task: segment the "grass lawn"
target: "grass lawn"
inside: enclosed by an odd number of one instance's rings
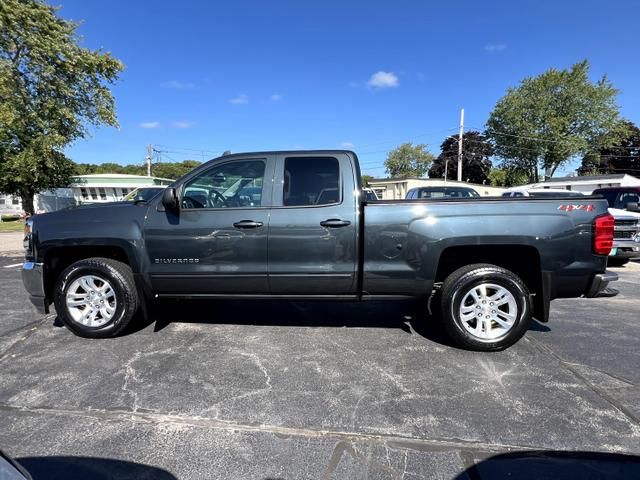
[[[24,222],[22,221],[12,221],[8,222],[2,221],[4,222],[0,222],[0,233],[7,232],[22,232],[24,229]]]

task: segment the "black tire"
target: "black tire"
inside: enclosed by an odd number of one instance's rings
[[[517,342],[526,332],[532,319],[532,304],[528,288],[517,275],[506,269],[490,264],[473,264],[459,269],[450,274],[445,280],[441,291],[441,304],[443,325],[449,336],[457,345],[467,349],[479,351],[497,351],[505,349]],[[474,287],[484,283],[494,284],[504,288],[514,297],[517,308],[516,318],[511,327],[503,336],[495,339],[481,339],[465,329],[459,311],[464,296]]]
[[[620,267],[626,265],[631,260],[628,258],[624,258],[612,256],[608,257],[608,266],[615,267]]]
[[[139,303],[136,287],[131,268],[127,265],[116,260],[98,257],[77,261],[64,270],[59,276],[55,284],[54,301],[58,318],[64,323],[67,328],[79,336],[91,338],[107,338],[116,336],[128,326],[138,309]],[[89,327],[73,320],[65,301],[67,292],[74,280],[85,275],[94,275],[108,281],[111,285],[115,294],[116,308],[112,318],[106,323],[98,327]]]

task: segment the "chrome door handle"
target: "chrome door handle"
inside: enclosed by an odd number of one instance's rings
[[[263,226],[263,222],[261,222],[250,220],[241,220],[241,221],[233,223],[233,227],[240,229],[251,229],[258,228],[262,226]]]
[[[350,221],[346,220],[337,219],[333,218],[334,219],[328,219],[320,222],[320,225],[324,227],[333,228],[338,228],[350,225],[351,223]]]

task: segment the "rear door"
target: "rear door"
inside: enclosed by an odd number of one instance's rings
[[[356,290],[357,234],[356,184],[350,158],[346,153],[324,155],[312,154],[279,155],[276,162],[273,201],[269,226],[269,279],[270,289],[273,294],[314,295],[354,294]]]

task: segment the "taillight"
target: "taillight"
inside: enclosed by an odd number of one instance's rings
[[[614,217],[610,214],[606,214],[596,218],[594,222],[594,230],[593,249],[594,253],[602,255],[608,255],[613,247],[614,227],[615,222]]]

